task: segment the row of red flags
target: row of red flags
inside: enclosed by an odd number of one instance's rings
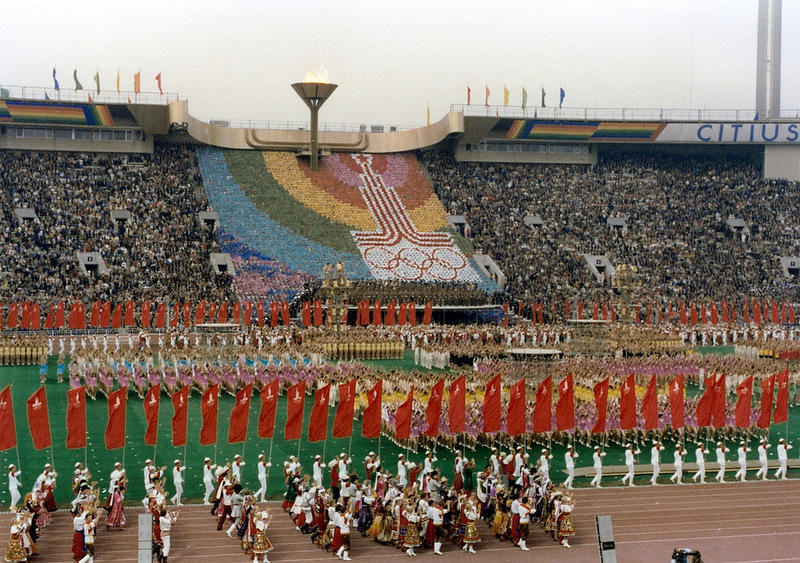
[[[377,326],[383,324],[391,326],[395,324],[415,326],[417,323],[416,302],[403,302],[398,305],[394,300],[387,304],[385,316],[382,312],[382,301],[378,300],[371,303],[369,299],[357,302],[357,312],[355,324],[359,326],[373,325]],[[432,322],[433,301],[429,301],[424,305],[422,323],[428,325]],[[303,321],[304,326],[310,326],[306,323],[304,315]]]
[[[776,424],[788,421],[788,369],[763,379],[758,427],[769,428],[771,418]],[[726,426],[726,375],[715,375],[705,378],[705,390],[697,405],[697,426]],[[67,391],[67,448],[86,448],[86,396],[84,386]],[[127,386],[110,393],[108,397],[108,420],[105,432],[105,448],[114,449],[124,447],[126,439]],[[40,449],[52,446],[46,391],[42,386],[27,401],[27,416],[34,447]],[[356,391],[356,378],[338,386],[340,400],[335,413],[333,438],[342,438],[352,436]],[[306,387],[305,380],[287,388],[287,419],[284,429],[284,440],[301,439]],[[245,442],[253,387],[251,383],[238,392],[229,417],[228,443]],[[215,384],[202,394],[200,445],[217,444],[219,386]],[[522,379],[511,386],[507,406],[507,434],[514,436],[526,433],[526,381]],[[502,425],[502,384],[499,374],[487,384],[482,413],[484,433],[500,432]],[[315,442],[327,439],[329,403],[331,387],[329,383],[315,391],[308,431],[308,441]],[[172,446],[186,446],[190,387],[186,386],[172,394]],[[552,376],[548,376],[537,388],[533,417],[533,433],[552,432]],[[449,432],[454,435],[465,431],[466,377],[462,376],[450,383],[448,413]],[[558,398],[555,411],[557,429],[563,431],[575,428],[574,385],[571,373],[558,384]],[[278,379],[263,387],[257,432],[260,439],[273,438],[278,394]],[[362,437],[377,438],[381,430],[382,383],[380,379],[367,393],[368,405],[362,416]],[[634,375],[629,375],[620,387],[619,418],[621,430],[637,428],[637,410]],[[17,446],[10,385],[0,392],[0,426],[6,430],[0,434],[0,451]],[[431,389],[425,412],[427,426],[424,435],[434,438],[439,435],[445,380],[439,380]],[[161,387],[158,383],[148,389],[143,404],[147,427],[144,440],[147,445],[156,445]],[[640,410],[645,430],[658,429],[658,393],[656,376],[651,376],[641,403]],[[734,410],[736,427],[750,426],[753,379],[752,374],[736,387],[737,400]],[[684,375],[677,375],[668,385],[672,428],[684,427]],[[406,398],[396,409],[395,434],[396,439],[410,439],[414,393],[413,386]],[[594,385],[593,392],[598,415],[592,433],[606,432],[609,377]],[[773,411],[773,394],[776,383],[779,389]]]

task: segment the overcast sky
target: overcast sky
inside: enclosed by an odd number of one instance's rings
[[[112,88],[118,68],[122,74],[122,88],[132,89],[132,73],[142,70],[142,90],[156,91],[154,76],[161,70],[164,89],[188,98],[190,113],[201,119],[307,120],[307,109],[291,90],[290,83],[302,80],[306,70],[324,68],[339,87],[322,111],[321,122],[423,125],[428,102],[434,121],[448,111],[451,103],[465,103],[467,84],[472,88],[473,103],[482,103],[486,84],[492,92],[490,103],[502,104],[503,85],[511,90],[511,105],[519,105],[523,85],[529,91],[529,105],[537,104],[542,86],[556,104],[559,86],[566,90],[565,107],[646,107],[742,109],[754,107],[757,0],[648,0],[392,1],[140,0],[136,2],[27,0],[8,7],[0,42],[6,55],[0,69],[0,84],[52,87],[51,71],[55,65],[62,88],[71,87],[74,68],[85,88],[93,86],[92,77],[98,70],[104,88]],[[800,0],[783,2],[782,108],[800,108],[800,24]]]

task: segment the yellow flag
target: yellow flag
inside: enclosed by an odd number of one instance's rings
[[[120,72],[119,69],[117,74],[116,81],[116,88],[118,93],[120,93]]]
[[[508,88],[504,86],[504,106],[508,106],[509,104],[509,90]]]
[[[430,107],[428,103],[427,110],[427,125],[430,126]]]

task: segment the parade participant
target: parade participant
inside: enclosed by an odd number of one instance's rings
[[[312,479],[315,487],[320,488],[322,487],[322,481],[323,475],[322,475],[324,464],[321,460],[321,456],[316,454],[314,463],[312,465],[313,477]]]
[[[15,523],[10,526],[10,536],[8,545],[4,555],[4,561],[9,562],[22,562],[27,561],[27,555],[25,552],[23,547],[22,532],[21,527]],[[73,543],[73,554],[75,553]]]
[[[734,478],[742,481],[746,480],[747,465],[746,454],[752,450],[747,447],[745,441],[740,441],[740,445],[737,451],[738,462],[739,468]]]
[[[492,468],[493,474],[498,475],[500,474],[500,470],[501,460],[500,456],[496,447],[491,448],[492,453],[490,457],[490,461]]]
[[[433,534],[434,538],[433,547],[433,554],[442,555],[441,549],[443,540],[446,536],[443,527],[443,519],[447,511],[443,508],[440,502],[436,501],[428,509],[427,514],[429,521],[429,526],[433,526]]]
[[[674,473],[671,475],[670,480],[672,482],[676,482],[676,484],[682,484],[683,464],[683,457],[687,454],[683,449],[681,444],[679,443],[676,448],[674,455]]]
[[[412,501],[407,506],[403,513],[406,523],[405,532],[402,545],[407,555],[412,556],[416,556],[414,548],[419,546],[421,543],[418,526],[419,520],[416,503]]]
[[[460,450],[456,450],[455,454],[454,463],[454,470],[453,487],[455,490],[460,492],[463,488],[463,468],[465,460]]]
[[[426,455],[423,463],[423,467],[422,472],[420,477],[420,481],[421,489],[424,490],[426,489],[425,485],[427,479],[434,470],[435,468],[434,464],[438,460],[431,451],[426,451]]]
[[[529,504],[529,497],[525,496],[521,499],[518,509],[519,517],[519,540],[516,544],[524,551],[529,551],[527,544],[527,540],[529,536],[529,530],[531,507]]]
[[[16,506],[20,499],[20,495],[19,491],[21,471],[17,470],[14,464],[9,464],[8,482],[9,492],[11,499],[10,509],[13,513],[17,510],[17,506]]]
[[[397,485],[401,490],[406,488],[408,483],[407,478],[407,474],[408,462],[406,462],[404,454],[402,453],[398,454],[399,459],[397,465]]]
[[[571,489],[574,478],[574,459],[578,457],[578,453],[574,451],[574,447],[571,445],[569,445],[565,454],[565,464],[568,476],[564,483],[567,489]]]
[[[347,561],[351,560],[349,556],[350,546],[350,529],[352,519],[350,513],[346,511],[342,505],[336,505],[336,525],[339,537],[340,535],[341,546],[337,549],[336,554],[339,558]]]
[[[651,462],[653,474],[651,479],[651,483],[654,487],[658,484],[657,479],[660,473],[660,452],[666,448],[658,441],[654,439],[653,444],[651,451]]]
[[[776,479],[787,480],[787,450],[792,448],[792,444],[787,444],[785,438],[780,438],[777,448],[779,467],[775,474]]]
[[[348,458],[345,453],[341,453],[339,457],[338,464],[338,472],[340,481],[345,479],[345,478],[349,477],[349,466],[352,462],[352,459]]]
[[[176,522],[178,518],[179,512],[175,511],[168,513],[163,507],[159,512],[159,523],[162,545],[161,555],[159,559],[159,563],[168,563],[168,557],[170,553],[171,545],[171,528]]]
[[[571,547],[567,539],[575,534],[575,530],[571,515],[574,508],[574,501],[571,496],[565,495],[562,499],[560,504],[555,535],[556,541],[558,541],[567,548]]]
[[[512,543],[516,545],[519,539],[519,523],[520,517],[519,513],[520,499],[515,496],[512,491],[512,500],[509,511],[511,519],[509,529],[509,535]]]
[[[723,446],[722,442],[717,442],[716,453],[716,460],[719,468],[715,478],[718,482],[723,483],[725,482],[724,476],[726,469],[726,463],[725,454],[731,450]]]
[[[260,487],[254,494],[254,496],[257,500],[260,494],[261,503],[265,501],[265,497],[267,490],[267,470],[271,465],[270,463],[265,461],[265,457],[263,453],[258,455],[257,470],[257,476],[260,486]]]
[[[627,468],[627,473],[623,476],[622,481],[623,485],[627,480],[630,487],[634,487],[637,486],[634,484],[635,456],[642,452],[638,449],[634,450],[634,445],[630,444],[626,444],[625,457],[625,464]]]
[[[233,486],[233,493],[231,496],[231,512],[230,516],[232,523],[230,527],[226,530],[226,534],[230,537],[233,537],[232,534],[237,528],[242,513],[244,497],[242,493],[243,490],[241,484],[238,483]]]
[[[479,517],[479,515],[474,505],[471,501],[467,501],[464,511],[464,515],[466,520],[465,532],[462,540],[463,544],[462,550],[471,553],[476,553],[474,547],[475,543],[480,543],[481,539],[475,523]]]
[[[766,439],[762,439],[757,449],[758,453],[759,461],[760,468],[756,474],[756,478],[761,477],[762,480],[768,480],[768,464],[767,449],[771,447],[771,444],[768,443]]]
[[[542,476],[544,481],[549,481],[549,461],[553,458],[552,454],[549,454],[548,449],[542,449],[541,454],[539,458],[539,466],[538,468],[539,472]],[[494,472],[497,473],[497,471]]]
[[[80,506],[73,511],[73,537],[72,552],[74,561],[79,562],[84,556],[86,552],[84,541],[84,536],[85,532],[84,527],[87,512]]]
[[[214,491],[214,472],[217,468],[217,466],[213,464],[210,458],[206,457],[204,460],[203,473],[203,479],[204,491],[203,504],[208,505],[210,504],[209,497]]]
[[[106,520],[106,530],[113,528],[118,529],[124,529],[126,524],[126,518],[123,505],[127,479],[124,476],[113,480],[114,486],[110,491],[109,510]]]
[[[375,453],[371,451],[365,459],[365,464],[366,478],[369,483],[377,472],[380,466],[380,462],[379,458],[377,458]]]
[[[95,535],[97,522],[93,512],[87,512],[85,517],[84,526],[84,545],[86,554],[80,561],[80,563],[93,563],[95,552]]]
[[[606,451],[601,451],[600,446],[594,446],[593,460],[593,464],[595,471],[595,476],[590,483],[597,488],[601,488],[602,470],[602,458],[606,456]]]
[[[228,479],[228,475],[230,469],[228,465],[216,467],[215,476],[217,480],[212,507],[210,512],[212,516],[217,516],[219,508],[223,498],[223,494],[227,486],[232,485]]]
[[[233,480],[237,483],[241,483],[241,467],[245,465],[245,463],[242,458],[241,454],[236,454],[231,468],[231,472]]]
[[[146,499],[147,494],[152,487],[151,473],[154,468],[152,465],[152,460],[146,458],[145,463],[143,470],[143,483],[146,494],[143,503],[146,507],[148,501]]]
[[[698,477],[700,478],[700,483],[703,484],[706,482],[705,479],[706,470],[705,465],[705,455],[709,454],[709,451],[705,449],[702,443],[698,442],[697,447],[695,451],[697,468],[697,472],[693,476],[693,481],[696,482]]]
[[[173,475],[173,481],[175,489],[175,493],[170,500],[177,506],[182,506],[181,499],[183,491],[183,484],[184,480],[183,473],[186,468],[181,466],[180,460],[176,459],[174,462]]]
[[[344,475],[340,476],[339,473],[339,465],[338,458],[334,458],[327,464],[330,470],[331,484],[331,489],[334,501],[338,501],[340,494],[341,487],[340,486],[340,478],[344,480]]]
[[[357,530],[361,533],[362,537],[365,537],[367,531],[372,525],[374,519],[372,509],[372,507],[375,502],[375,498],[371,488],[365,486],[361,498],[361,505],[357,525]]]
[[[226,520],[231,517],[232,511],[232,498],[236,487],[229,481],[225,481],[221,491],[217,524],[217,531],[222,530],[223,525]]]
[[[254,519],[256,530],[252,550],[254,556],[253,563],[258,563],[259,556],[263,556],[262,563],[269,563],[267,553],[273,549],[271,542],[267,536],[266,532],[273,517],[265,510],[257,514]]]

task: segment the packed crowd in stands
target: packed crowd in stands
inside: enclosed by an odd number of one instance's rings
[[[153,155],[94,154],[0,151],[0,252],[4,256],[0,286],[0,301],[28,300],[46,303],[61,299],[92,300],[96,299],[123,300],[172,296],[179,299],[232,297],[231,277],[214,275],[209,262],[209,252],[219,252],[214,233],[202,227],[196,215],[206,207],[192,151],[182,148],[157,146]],[[78,251],[100,253],[110,271],[94,276],[83,275],[76,256]],[[129,210],[132,219],[117,227],[111,219],[111,210]],[[33,208],[37,219],[21,222],[15,215],[14,208]]]
[[[465,215],[469,228],[468,235],[475,248],[493,256],[507,277],[509,293],[520,300],[547,299],[562,303],[571,298],[607,300],[611,292],[610,284],[599,285],[580,258],[583,253],[606,255],[613,265],[632,264],[643,277],[643,298],[653,300],[743,299],[757,297],[794,300],[798,298],[797,284],[785,277],[777,257],[797,254],[800,249],[799,224],[792,215],[800,199],[798,183],[762,179],[759,170],[745,162],[729,159],[703,159],[667,156],[601,157],[597,166],[459,163],[441,153],[420,153],[448,214]],[[745,221],[750,235],[734,232],[725,225],[730,216]],[[523,220],[529,215],[540,215],[545,224],[529,228]],[[607,218],[626,218],[627,229],[608,227]]]

